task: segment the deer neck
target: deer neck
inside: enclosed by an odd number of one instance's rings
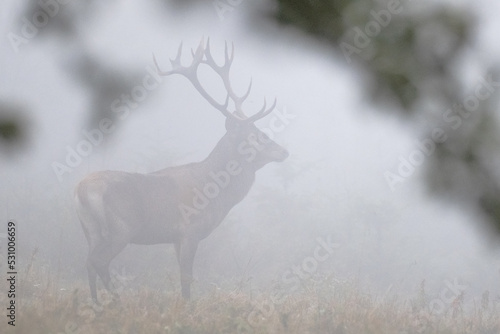
[[[212,175],[217,174],[229,174],[230,179],[229,190],[233,187],[235,191],[242,191],[246,194],[253,183],[255,177],[256,169],[252,164],[245,161],[244,156],[238,152],[239,141],[235,141],[227,132],[219,141],[215,147],[205,160],[202,163],[206,171]]]

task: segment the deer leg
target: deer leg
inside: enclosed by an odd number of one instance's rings
[[[100,253],[98,252],[100,241],[96,239],[93,239],[87,236],[89,243],[89,252],[86,265],[87,267],[88,278],[90,290],[91,297],[94,303],[99,304],[97,296],[97,275],[96,258],[96,254]]]
[[[98,303],[96,285],[97,273],[93,265],[89,259],[87,262],[87,268],[89,284],[91,296],[92,300],[97,304]]]
[[[179,267],[180,265],[180,243],[176,243],[174,244],[176,255],[177,260]]]
[[[123,250],[127,244],[126,242],[116,242],[102,241],[99,246],[95,248],[91,255],[92,263],[94,270],[100,278],[104,286],[109,292],[113,292],[113,289],[110,276],[109,269],[110,262]]]
[[[184,242],[177,247],[176,245],[176,250],[179,249],[178,254],[180,269],[181,289],[182,297],[186,299],[190,299],[190,287],[193,277],[193,264],[198,244],[197,240],[196,242]]]
[[[108,263],[102,264],[99,265],[97,271],[98,274],[101,279],[106,290],[108,290],[110,292],[112,291],[111,284],[111,280],[109,272],[109,261]]]
[[[94,264],[94,255],[96,247],[100,242],[100,238],[95,236],[97,234],[91,234],[89,230],[89,226],[92,227],[93,225],[91,220],[89,224],[84,224],[88,220],[84,220],[81,215],[80,218],[83,230],[89,246],[89,251],[87,259],[86,268],[87,266],[88,279],[91,297],[94,303],[99,304],[97,297],[97,288],[96,284],[97,278],[97,273],[96,268]],[[87,216],[84,217],[88,218]]]

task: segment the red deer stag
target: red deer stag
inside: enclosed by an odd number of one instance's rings
[[[91,297],[97,303],[96,279],[98,275],[108,291],[111,287],[109,268],[110,263],[129,243],[148,245],[162,243],[174,243],[180,269],[181,294],[185,299],[190,298],[193,262],[199,242],[210,234],[222,221],[231,209],[247,195],[254,181],[256,171],[272,161],[280,162],[288,158],[288,152],[256,127],[253,123],[272,112],[277,102],[267,109],[265,101],[262,110],[247,118],[242,109],[242,104],[250,93],[251,85],[243,96],[236,95],[230,84],[229,74],[234,55],[234,46],[229,54],[227,42],[225,46],[225,62],[221,67],[213,60],[208,40],[206,47],[202,41],[196,52],[192,52],[193,59],[190,66],[181,66],[182,43],[175,59],[171,61],[172,71],[161,71],[155,59],[155,64],[160,75],[180,74],[189,79],[199,93],[226,118],[226,133],[204,161],[171,167],[147,174],[130,173],[119,171],[103,171],[90,174],[76,186],[75,193],[78,214],[89,245],[87,268]],[[202,86],[198,78],[197,71],[200,64],[207,64],[222,79],[227,95],[224,103],[217,102]],[[229,109],[230,100],[234,111]]]

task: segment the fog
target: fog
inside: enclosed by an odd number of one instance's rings
[[[25,138],[19,146],[1,151],[0,221],[17,223],[17,260],[20,277],[32,264],[40,271],[31,283],[43,285],[55,274],[54,288],[71,291],[77,283],[88,290],[86,266],[88,246],[75,209],[74,186],[92,172],[105,170],[145,173],[205,159],[225,133],[225,117],[205,100],[182,75],[156,76],[153,54],[162,70],[168,71],[182,42],[182,63],[187,66],[192,59],[191,50],[210,39],[211,53],[219,64],[223,63],[225,42],[235,47],[230,80],[237,94],[243,94],[252,79],[252,90],[242,108],[248,116],[259,111],[265,98],[269,106],[276,96],[278,105],[271,114],[255,123],[259,129],[270,129],[277,115],[289,115],[282,129],[271,132],[274,140],[291,154],[284,162],[271,162],[256,172],[256,179],[248,195],[232,209],[219,226],[199,244],[194,263],[192,299],[200,299],[214,289],[230,290],[238,286],[245,291],[268,291],[277,285],[289,285],[289,296],[321,279],[332,278],[339,282],[354,282],[362,290],[378,296],[397,295],[404,299],[417,297],[423,281],[432,300],[453,280],[465,286],[465,305],[471,309],[487,290],[493,303],[500,303],[500,254],[497,239],[483,221],[487,218],[476,208],[432,194],[425,182],[430,160],[427,155],[409,176],[390,186],[385,173],[396,172],[403,161],[426,142],[418,122],[411,123],[396,115],[394,104],[374,104],[362,90],[369,80],[360,68],[348,63],[342,53],[296,29],[276,24],[263,18],[275,8],[265,1],[243,1],[221,15],[211,1],[189,4],[155,1],[118,1],[85,5],[75,1],[65,4],[34,37],[14,48],[10,39],[2,38],[0,58],[0,100],[19,107]],[[172,244],[129,245],[111,263],[111,270],[133,278],[127,287],[136,292],[144,287],[180,293],[179,268]],[[475,32],[475,49],[470,51],[459,72],[476,83],[483,65],[497,61],[500,50],[496,41],[500,24],[493,13],[500,8],[496,2],[484,0],[471,7],[481,23]],[[23,18],[34,10],[23,1],[5,1],[0,4],[0,34],[20,33]],[[209,93],[222,103],[226,93],[221,80],[207,65],[200,66],[199,77]],[[133,100],[130,104],[114,102],[146,81],[151,84],[143,101]],[[103,137],[84,147],[86,155],[68,159],[97,128]],[[335,245],[322,261],[315,259],[315,249],[328,241]],[[102,133],[102,119],[111,121],[108,133]],[[293,270],[299,265],[307,279]],[[0,257],[4,272],[6,259]]]

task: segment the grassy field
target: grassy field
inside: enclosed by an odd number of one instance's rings
[[[363,292],[355,283],[326,277],[322,280],[306,282],[304,288],[294,292],[278,287],[272,291],[251,292],[244,288],[222,289],[215,286],[209,291],[199,293],[190,301],[184,301],[176,290],[153,289],[143,285],[133,286],[122,279],[118,287],[119,297],[115,297],[103,290],[100,291],[101,307],[90,302],[86,281],[61,282],[46,270],[40,269],[35,270],[29,265],[19,277],[18,287],[16,327],[7,326],[5,318],[0,328],[8,328],[3,333],[57,334],[62,333],[235,333],[317,333],[354,334],[367,333],[380,334],[443,333],[468,333],[495,334],[500,333],[500,306],[490,301],[486,292],[471,310],[464,310],[464,293],[457,296],[438,312],[430,311],[429,304],[432,299],[426,292],[424,283],[416,291],[420,290],[413,298],[404,300],[396,296],[381,297]],[[8,301],[5,293],[0,296],[0,305],[7,305]],[[70,288],[60,289],[62,285]]]

